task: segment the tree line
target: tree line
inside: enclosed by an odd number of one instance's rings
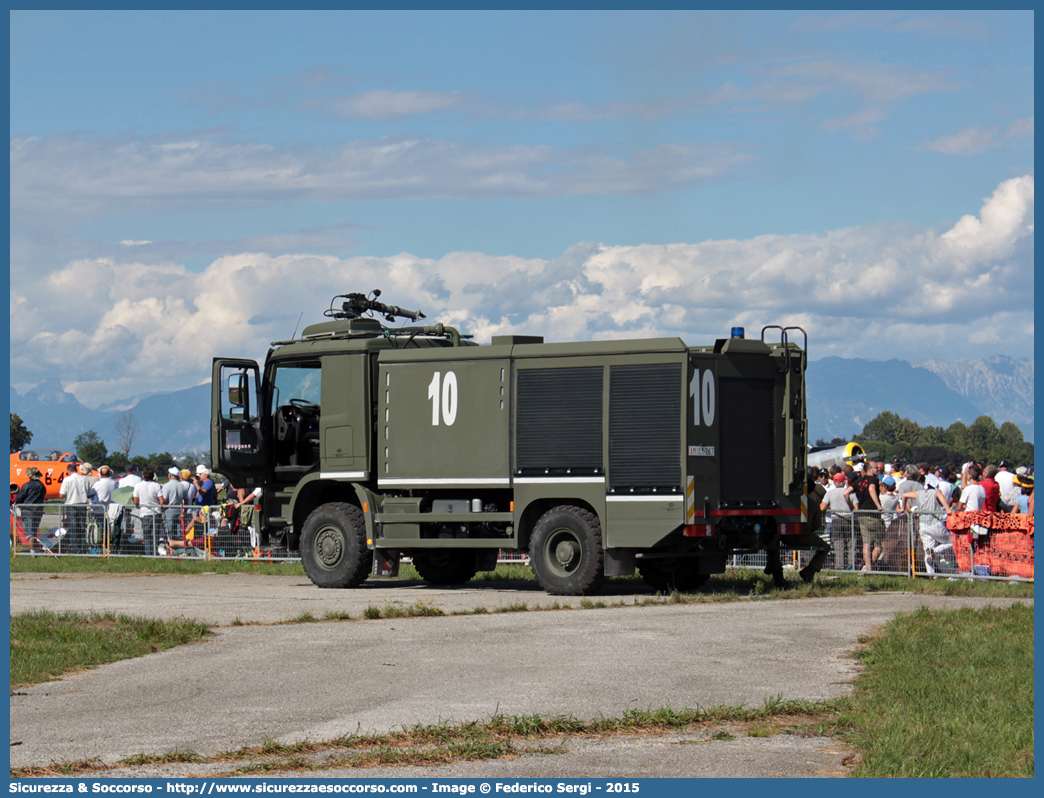
[[[138,431],[138,425],[132,414],[123,414],[117,423],[117,434],[120,438],[120,448],[110,452],[104,440],[93,430],[88,430],[75,437],[73,443],[73,452],[83,461],[91,463],[95,468],[102,464],[106,464],[116,472],[124,471],[128,465],[134,465],[139,472],[146,466],[154,468],[158,474],[164,474],[169,468],[174,467],[194,469],[196,464],[195,460],[176,462],[173,454],[169,452],[150,453],[146,456],[138,455],[130,457],[130,450]],[[17,414],[10,413],[11,430],[10,445],[12,454],[21,451],[31,443],[33,434]]]
[[[970,460],[994,465],[1006,459],[1012,466],[1034,464],[1034,445],[1023,440],[1023,434],[1017,425],[1009,421],[998,426],[989,415],[980,416],[970,426],[958,421],[944,429],[938,426],[922,426],[891,411],[884,411],[866,424],[861,432],[846,439],[835,438],[831,441],[817,440],[816,445],[836,445],[846,443],[850,440],[857,442],[867,451],[877,451],[879,460],[886,461],[901,460],[905,463],[929,462],[933,464],[952,463],[958,466]]]
[[[169,452],[150,453],[146,456],[137,455],[129,458],[128,453],[120,450],[109,452],[105,443],[95,431],[89,430],[73,439],[74,450],[80,459],[91,463],[95,468],[104,463],[117,472],[124,470],[129,465],[135,466],[139,473],[145,467],[151,467],[161,476],[171,467],[175,466],[179,468],[190,467],[186,464],[176,462],[173,454]],[[191,463],[193,469],[196,463]]]

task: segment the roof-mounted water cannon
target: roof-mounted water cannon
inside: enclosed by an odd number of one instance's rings
[[[380,289],[374,289],[369,297],[361,293],[352,293],[335,296],[331,301],[331,306],[324,312],[325,316],[337,319],[354,319],[368,313],[381,313],[387,322],[393,322],[400,318],[406,318],[412,321],[425,318],[425,314],[420,311],[407,310],[393,305],[387,305],[376,300],[381,294]],[[335,309],[334,305],[337,299],[343,299],[340,311]]]

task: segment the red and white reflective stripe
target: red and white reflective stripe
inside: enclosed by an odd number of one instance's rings
[[[714,525],[708,524],[688,524],[684,526],[683,536],[690,537],[709,537],[713,536]]]
[[[781,535],[796,535],[804,533],[806,525],[803,523],[783,523],[779,525],[779,531]]]

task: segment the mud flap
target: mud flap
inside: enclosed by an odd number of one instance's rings
[[[476,568],[478,572],[491,571],[496,569],[499,556],[499,551],[494,549],[482,549],[476,551]]]
[[[372,571],[372,576],[389,577],[397,577],[399,573],[400,555],[398,551],[375,549],[374,553]]]
[[[606,577],[631,576],[635,573],[635,550],[623,548],[605,548],[604,571]]]

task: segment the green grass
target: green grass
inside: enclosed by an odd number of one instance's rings
[[[11,638],[10,687],[54,680],[66,674],[200,640],[210,634],[206,625],[195,621],[183,620],[163,621],[110,614],[55,613],[42,610],[12,616],[10,632]]]
[[[427,601],[421,600],[409,605],[394,603],[388,603],[381,607],[370,605],[364,610],[363,617],[370,620],[401,618],[428,617],[440,617],[446,614],[443,610]]]
[[[131,556],[105,557],[35,556],[22,554],[10,556],[10,573],[108,573],[131,574],[229,574],[236,573],[274,575],[305,576],[301,562],[278,562],[272,563],[230,560],[220,558],[209,560],[194,558],[179,559],[163,557],[151,558]]]
[[[518,602],[494,608],[493,612],[498,613],[507,613],[524,612],[528,611],[528,606],[526,602]]]
[[[870,777],[1030,777],[1034,776],[1033,733],[1033,608],[1019,603],[1008,608],[961,609],[948,611],[921,610],[899,615],[857,654],[866,668],[858,681],[850,710],[841,713],[838,724],[863,755],[855,775]]]
[[[9,556],[11,573],[99,573],[201,574],[205,573],[228,574],[233,573],[306,576],[300,561],[274,562],[235,560],[220,558],[208,560],[196,558],[151,558],[132,556],[90,557],[13,555]],[[491,571],[478,573],[473,581],[534,581],[532,570],[527,566],[504,564]],[[423,581],[411,563],[401,563],[398,577],[370,577],[382,581]]]
[[[514,564],[499,564],[494,571],[479,572],[475,577],[473,581],[534,581],[534,577],[531,569],[528,565]],[[402,567],[403,570],[411,566],[404,564]]]
[[[180,763],[198,763],[206,761],[204,757],[193,751],[177,749],[161,755],[149,755],[142,753],[128,758],[122,761],[124,765],[133,766],[156,765]]]
[[[329,621],[341,621],[352,620],[352,616],[348,612],[342,611],[327,611],[323,616],[322,620]]]

